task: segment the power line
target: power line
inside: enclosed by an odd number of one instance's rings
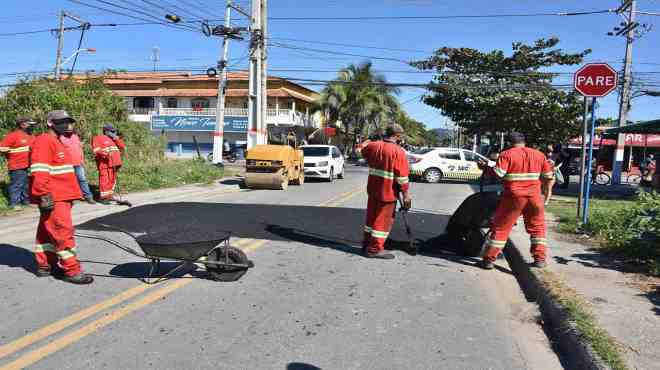
[[[379,50],[394,51],[410,52],[419,53],[432,54],[433,51],[424,50],[404,49],[394,48],[380,47],[370,46],[351,44],[331,42],[320,41],[306,40],[295,39],[289,38],[283,38],[275,37],[277,38],[270,37],[269,40],[277,40],[297,42],[316,44],[323,44],[328,45],[349,47]]]
[[[120,9],[129,11],[146,16],[146,17],[154,19],[160,21],[162,18],[155,16],[150,13],[137,9],[116,4],[110,1],[102,0],[96,0],[97,2]],[[193,27],[186,25],[174,25],[175,27],[180,28],[184,28],[193,29]],[[119,0],[125,3],[132,5],[134,4],[125,0]],[[168,24],[166,22],[162,21],[161,22]]]
[[[192,32],[197,32],[190,29],[178,27],[164,21],[160,22],[154,22],[146,18],[141,17],[128,14],[118,11],[102,7],[87,3],[77,0],[66,0],[71,2],[88,7],[106,12],[142,21],[147,23],[143,24],[157,24],[176,29],[181,30]]]
[[[340,52],[327,50],[310,48],[278,43],[270,43],[269,46],[295,50],[311,51],[314,52],[335,55],[340,55],[356,57],[378,60],[382,60],[398,62],[406,64],[410,63],[401,59],[387,57],[373,56],[349,53]]]
[[[320,21],[357,21],[380,20],[436,20],[459,19],[474,19],[497,18],[510,18],[533,17],[569,16],[579,16],[614,13],[615,9],[606,9],[608,10],[586,11],[564,12],[528,13],[493,14],[475,15],[456,15],[434,16],[368,16],[346,17],[269,17],[269,20],[284,21],[305,21],[309,20]]]

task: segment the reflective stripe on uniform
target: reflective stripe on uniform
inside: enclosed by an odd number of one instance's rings
[[[389,233],[375,230],[372,228],[368,226],[365,226],[364,228],[364,232],[371,235],[376,238],[387,239],[389,235]]]
[[[48,164],[40,163],[35,163],[30,166],[30,173],[41,172],[51,173],[50,172],[50,167]]]
[[[113,194],[113,190],[108,190],[110,191],[100,192],[101,197],[102,196],[111,195]]]
[[[532,245],[547,245],[547,239],[545,238],[539,238],[531,237],[530,240]]]
[[[0,152],[7,152],[11,149],[8,147],[0,147]]]
[[[409,178],[407,177],[396,177],[395,179],[398,184],[403,185],[409,183]]]
[[[22,146],[24,147],[8,148],[7,148],[9,153],[22,153],[29,152],[30,150],[30,146]]]
[[[95,147],[94,149],[93,147],[93,152],[95,153],[102,150],[103,149],[99,147]]]
[[[107,150],[111,152],[114,151],[120,151],[120,149],[119,148],[115,146],[112,146],[107,149]]]
[[[540,176],[540,173],[509,173],[504,176],[504,180],[509,181],[523,181],[538,180]]]
[[[76,248],[70,248],[72,249],[67,249],[59,251],[56,252],[57,256],[62,260],[65,260],[70,258],[74,258],[78,255],[77,254]]]
[[[500,241],[487,238],[486,243],[489,247],[500,249],[502,249],[505,247],[506,243],[506,241]]]
[[[35,253],[51,252],[55,253],[56,251],[54,244],[46,243],[44,244],[37,244],[35,247]]]
[[[52,166],[47,164],[41,163],[35,163],[30,166],[30,173],[40,172],[44,172],[48,173],[52,175],[60,175],[70,173],[75,173],[74,166],[72,165]]]
[[[493,170],[499,177],[504,177],[506,175],[506,171],[503,170],[498,167],[494,167]]]
[[[391,172],[386,171],[378,169],[370,168],[369,171],[369,175],[380,177],[387,179],[394,180],[394,174]]]

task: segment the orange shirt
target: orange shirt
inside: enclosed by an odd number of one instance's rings
[[[514,147],[501,153],[496,165],[493,169],[494,173],[503,179],[504,193],[523,196],[527,196],[540,194],[541,188],[541,178],[548,179],[552,179],[554,175],[552,166],[543,153],[537,150],[526,147]]]
[[[369,165],[369,174],[367,190],[368,196],[383,202],[395,202],[400,191],[408,192],[409,186],[409,167],[406,154],[400,146],[395,143],[387,141],[370,142],[362,148],[361,153]]]
[[[4,137],[0,143],[0,153],[4,154],[7,158],[9,170],[27,169],[30,165],[30,153],[31,147],[34,141],[34,136],[28,134],[21,130],[15,130]]]
[[[124,142],[119,137],[116,141],[105,135],[99,135],[93,138],[92,145],[93,151],[95,155],[96,162],[99,169],[104,169],[122,166],[121,153],[125,148]]]
[[[82,196],[74,170],[73,163],[69,152],[61,142],[54,136],[46,133],[38,136],[35,140],[32,148],[30,172],[31,174],[31,195],[37,198],[47,194],[51,194],[54,201],[64,201],[80,199]]]

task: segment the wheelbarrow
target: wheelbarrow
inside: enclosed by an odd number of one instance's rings
[[[137,250],[109,237],[102,235],[95,235],[77,231],[74,235],[84,238],[104,241],[130,254],[150,260],[149,272],[146,277],[141,280],[148,284],[154,284],[166,279],[189,264],[202,265],[207,272],[211,280],[225,282],[237,281],[246,273],[248,269],[254,267],[254,263],[250,260],[242,250],[230,246],[229,241],[231,236],[231,232],[221,231],[197,230],[188,228],[184,230],[173,230],[137,235],[113,226],[104,224],[97,224],[101,227],[127,235],[137,243],[142,251]],[[161,260],[181,262],[178,266],[153,280],[155,275],[160,273]]]

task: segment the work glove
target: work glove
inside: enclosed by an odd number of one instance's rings
[[[40,197],[40,201],[38,206],[41,213],[47,213],[53,210],[54,206],[54,201],[52,196],[50,193]]]

